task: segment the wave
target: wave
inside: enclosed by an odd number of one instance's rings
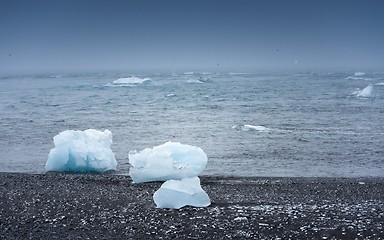
[[[344,79],[349,80],[362,80],[369,81],[373,79],[369,78],[366,78],[355,76],[349,76]]]

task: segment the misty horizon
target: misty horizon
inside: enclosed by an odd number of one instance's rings
[[[201,70],[214,71],[299,71],[303,70],[322,71],[340,70],[355,71],[383,71],[384,51],[382,44],[384,40],[383,17],[384,3],[377,1],[267,1],[194,1],[188,2],[172,1],[50,1],[4,1],[0,10],[0,27],[2,34],[0,41],[0,71],[9,73],[26,72],[101,71],[167,71]]]

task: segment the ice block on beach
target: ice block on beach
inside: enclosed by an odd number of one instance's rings
[[[205,191],[201,188],[200,184],[200,180],[197,176],[192,178],[185,178],[181,180],[169,180],[162,184],[159,190],[154,193],[153,198],[157,207],[160,208],[171,208],[178,209],[187,205],[197,207],[206,207],[210,205],[210,201],[209,197]]]
[[[117,166],[117,162],[114,154],[111,149],[112,139],[112,134],[109,130],[101,131],[91,129],[87,129],[89,130],[81,131],[67,130],[60,133],[53,138],[55,147],[50,152],[45,167],[46,171],[73,172],[103,172],[111,170],[116,170]]]
[[[129,154],[129,163],[131,164],[130,175],[134,183],[157,181],[166,181],[172,179],[181,179],[185,178],[196,177],[205,169],[207,162],[207,156],[201,148],[175,142],[166,142],[168,143],[151,148],[147,148],[140,152],[132,151]]]

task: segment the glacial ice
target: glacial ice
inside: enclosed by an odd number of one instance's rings
[[[351,94],[351,95],[356,97],[357,95],[361,93],[362,90],[360,88],[356,88],[356,90],[352,93]]]
[[[186,178],[179,180],[169,180],[162,184],[162,186],[154,193],[153,198],[155,203],[158,208],[171,208],[178,209],[187,205],[197,207],[206,207],[210,205],[210,201],[209,197],[205,191],[201,188],[200,184],[200,180],[197,176],[192,178]]]
[[[364,88],[361,92],[357,93],[356,97],[365,98],[373,98],[375,97],[374,92],[374,88],[373,84],[369,84],[368,86]]]
[[[117,166],[117,162],[115,156],[110,147],[112,143],[112,134],[108,129],[103,132],[92,129],[87,129],[89,130],[81,131],[67,130],[60,133],[53,138],[55,147],[50,152],[45,167],[46,171],[57,171],[61,172],[65,171],[76,172],[103,172],[111,170],[116,170]]]
[[[362,76],[366,74],[363,72],[356,72],[355,71],[354,76]]]
[[[270,129],[266,127],[258,125],[251,125],[245,124],[247,125],[243,125],[242,129],[243,131],[247,131],[252,130],[260,132],[266,132],[270,131]]]
[[[120,78],[114,81],[113,82],[114,85],[135,85],[145,83],[152,81],[152,79],[148,78],[144,78],[144,79],[133,76],[132,77],[122,78]]]
[[[140,152],[133,151],[129,152],[129,162],[131,166],[129,173],[134,183],[157,181],[166,181],[172,179],[180,179],[194,177],[198,176],[204,169],[207,163],[207,156],[201,148],[183,144],[176,142],[167,142],[165,144],[145,149]]]

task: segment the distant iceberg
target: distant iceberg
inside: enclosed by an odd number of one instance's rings
[[[271,130],[268,128],[263,126],[257,125],[251,125],[245,124],[247,125],[243,125],[242,129],[243,131],[247,131],[251,130],[261,132],[268,132]]]
[[[350,94],[353,96],[357,97],[357,95],[361,93],[362,90],[360,88],[356,88],[356,90],[352,93]]]
[[[122,78],[120,78],[114,81],[113,82],[114,85],[136,85],[150,82],[153,80],[149,78],[140,78],[133,76],[132,77]]]
[[[229,75],[249,75],[252,73],[242,72],[229,72]]]
[[[192,178],[186,178],[179,180],[169,180],[162,184],[162,186],[154,193],[153,198],[155,203],[158,208],[169,208],[178,209],[187,205],[197,207],[208,207],[211,203],[210,199],[207,193],[201,188],[200,180],[197,176]]]
[[[110,147],[112,143],[112,134],[108,129],[103,132],[92,129],[87,129],[89,130],[81,131],[67,130],[60,133],[53,138],[55,147],[50,152],[45,167],[46,171],[71,172],[104,172],[117,169],[117,163],[115,156]]]
[[[375,98],[374,90],[374,86],[373,84],[369,84],[369,85],[364,88],[364,89],[360,91],[361,90],[357,89],[351,94],[359,98]]]
[[[186,83],[196,83],[201,84],[199,83],[204,83],[204,82],[197,79],[190,79],[186,81],[188,82]]]
[[[201,148],[183,144],[176,142],[166,142],[168,143],[151,148],[147,148],[140,152],[132,151],[129,154],[129,162],[131,166],[129,173],[134,183],[157,181],[166,181],[172,179],[180,179],[194,177],[198,176],[205,168],[207,163],[207,156]]]
[[[355,72],[354,75],[355,76],[357,77],[365,75],[365,73],[363,72]]]

